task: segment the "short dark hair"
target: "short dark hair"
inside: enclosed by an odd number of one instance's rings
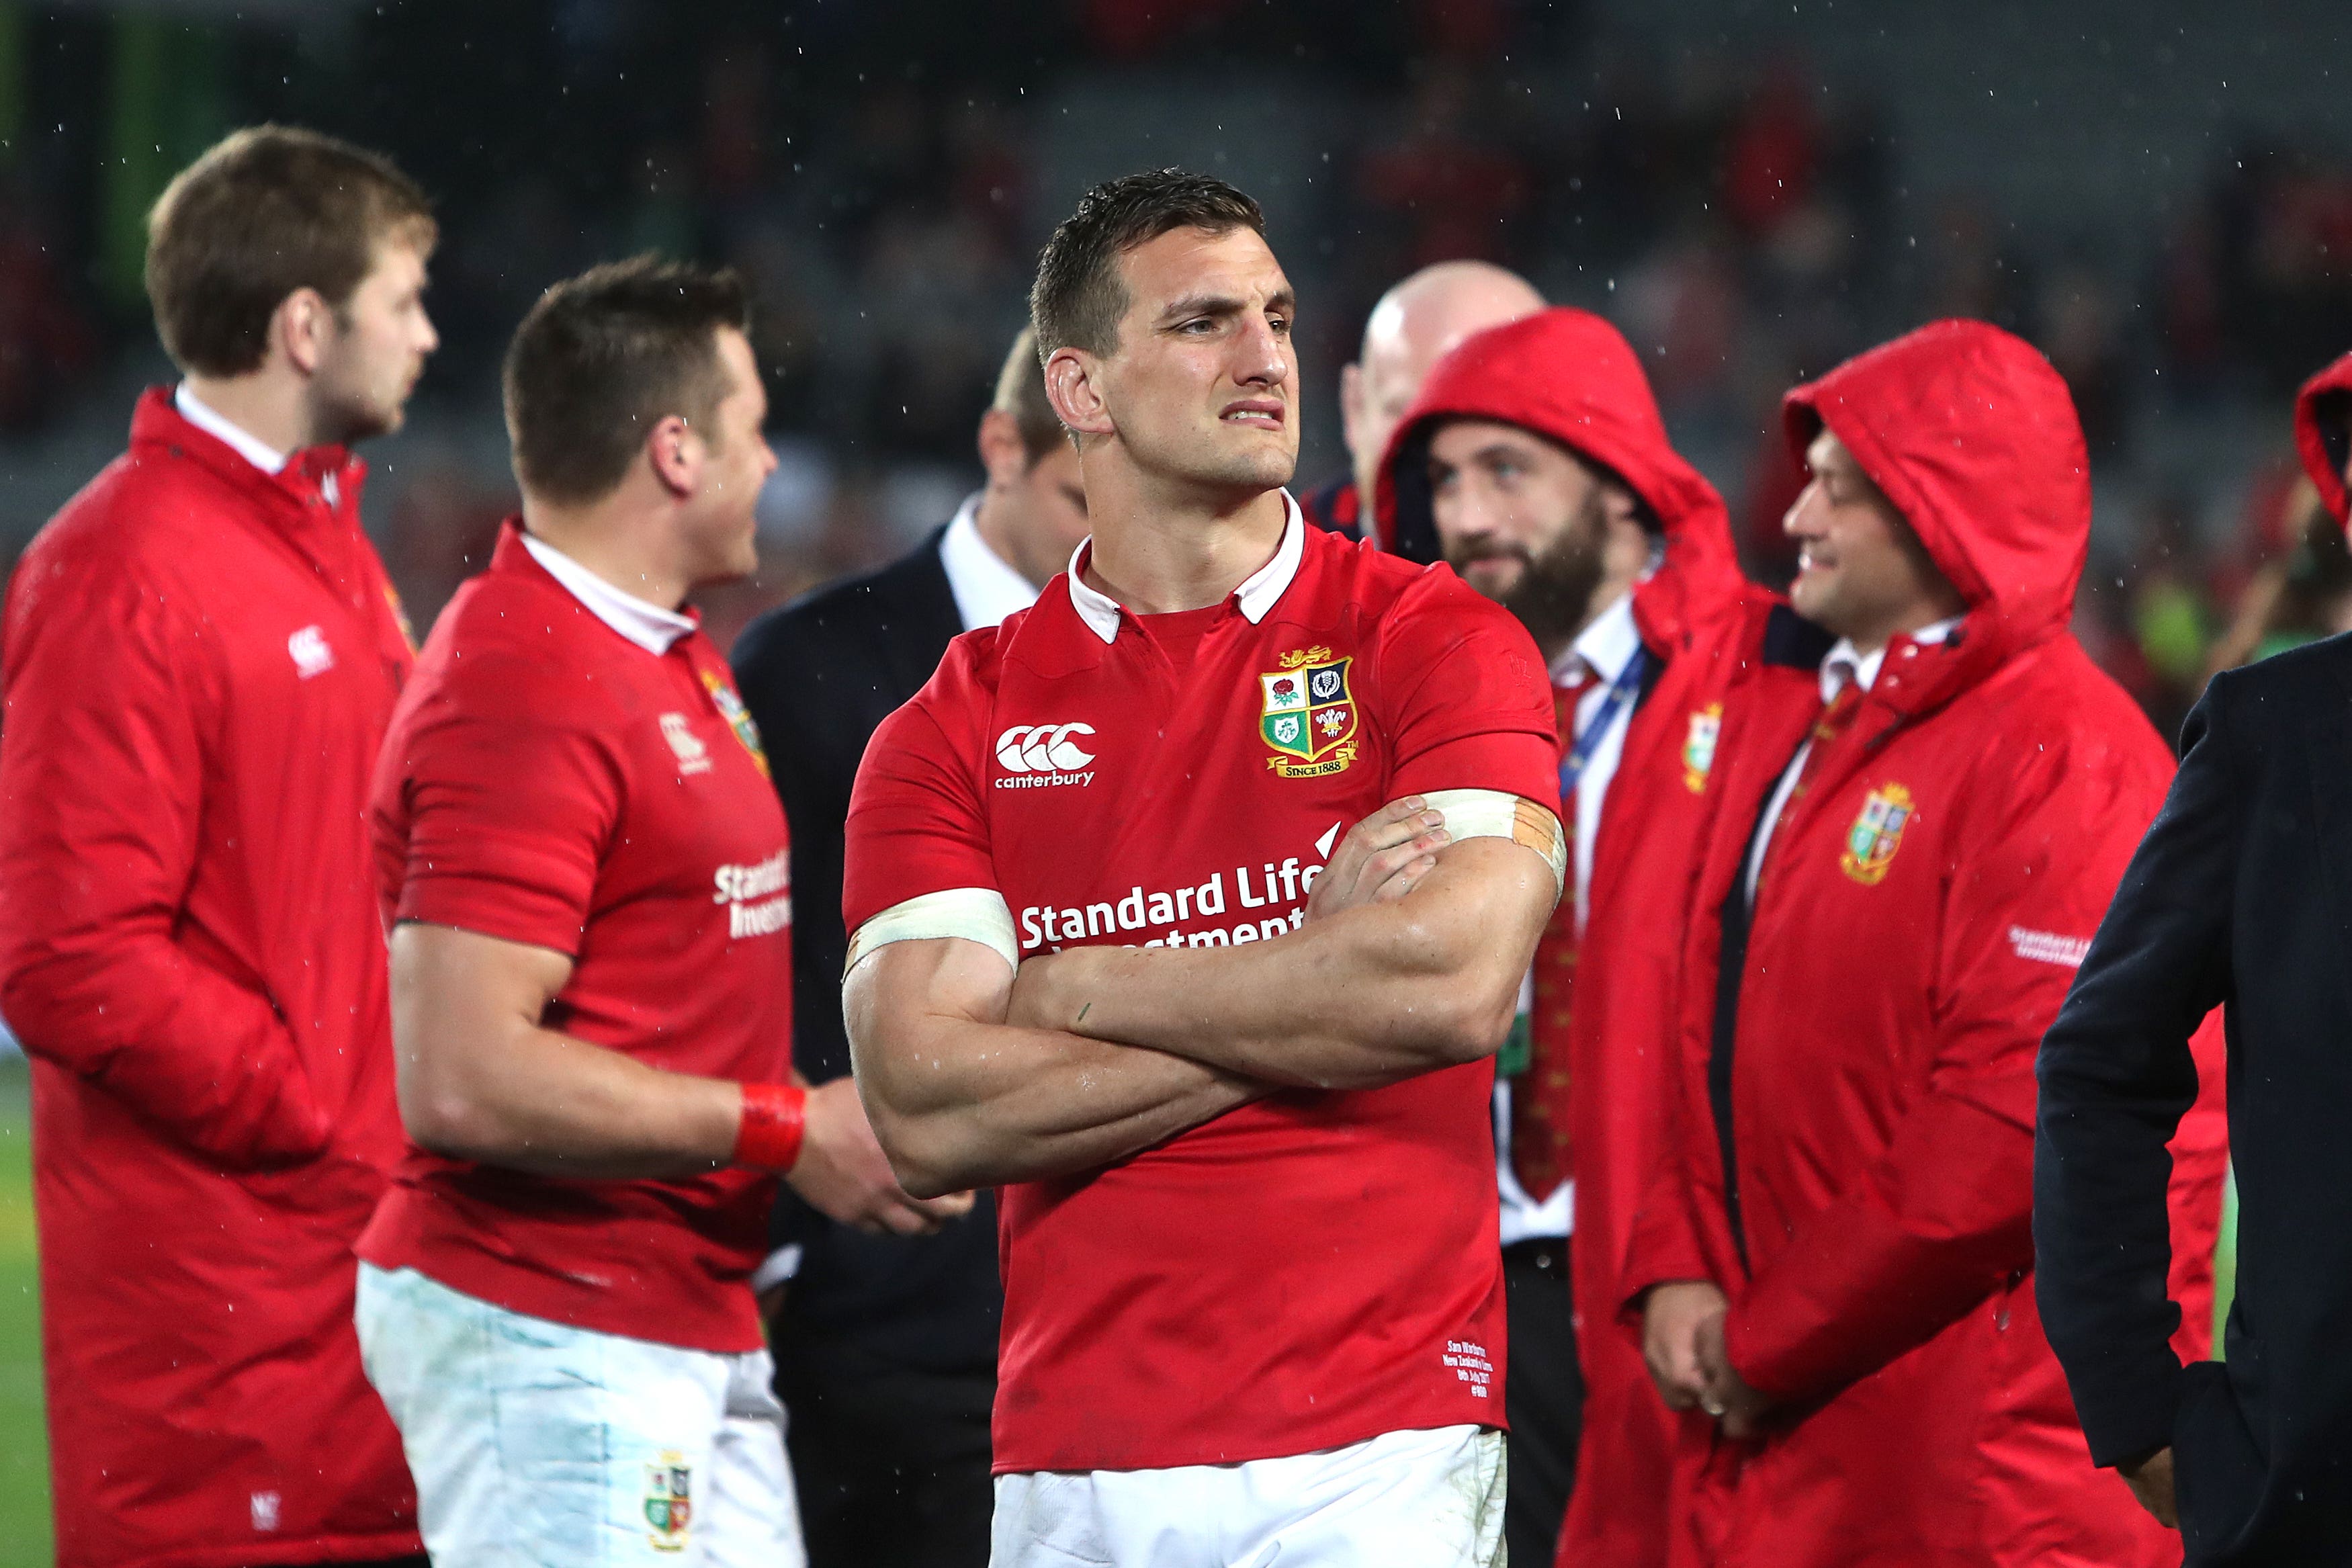
[[[1029,467],[1033,468],[1056,448],[1068,445],[1068,437],[1046,394],[1034,329],[1024,328],[1016,337],[1000,372],[991,406],[993,411],[1004,413],[1014,419]]]
[[[257,370],[267,355],[269,323],[279,305],[296,290],[310,287],[340,312],[373,268],[378,243],[394,237],[429,252],[438,234],[425,192],[385,158],[347,142],[300,128],[266,124],[237,131],[215,145],[172,180],[148,214],[145,282],[163,344],[183,372],[226,378]]]
[[[1263,212],[1254,199],[1220,179],[1168,168],[1119,177],[1093,188],[1056,229],[1041,254],[1031,297],[1031,315],[1041,362],[1060,347],[1073,346],[1099,355],[1116,352],[1118,325],[1129,303],[1116,267],[1120,255],[1172,230],[1190,226],[1219,236],[1242,226],[1264,234]]]
[[[527,492],[559,503],[580,504],[604,498],[622,483],[655,425],[674,415],[715,438],[713,415],[730,389],[717,343],[722,328],[750,333],[749,287],[734,269],[709,270],[645,255],[597,267],[547,289],[516,331],[503,365],[504,401],[517,479]]]

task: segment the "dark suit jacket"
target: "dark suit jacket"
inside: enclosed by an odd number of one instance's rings
[[[2180,773],[2135,857],[2041,1053],[2035,1227],[2039,1305],[2050,1340],[2065,1368],[2094,1456],[2106,1465],[2172,1446],[2189,1563],[2201,1565],[2352,1563],[2352,638],[2336,637],[2218,677],[2186,723]],[[2197,1088],[2187,1040],[2214,1005],[2226,1006],[2230,1139],[2241,1200],[2237,1291],[2223,1338],[2224,1361],[2181,1368],[2166,1344],[2178,1311],[2167,1300],[2166,1141]]]
[[[851,1070],[839,989],[847,944],[842,912],[845,824],[856,769],[874,730],[929,680],[951,638],[963,629],[940,553],[942,527],[907,556],[873,573],[825,587],[751,623],[736,643],[731,660],[743,700],[758,725],[789,823],[793,894],[794,1062],[812,1083],[826,1082]],[[776,1239],[803,1245],[804,1258],[788,1296],[786,1316],[801,1326],[850,1340],[898,1364],[943,1373],[993,1371],[1000,1311],[992,1197],[982,1193],[971,1216],[920,1240],[871,1237],[825,1220],[786,1190],[777,1215]]]

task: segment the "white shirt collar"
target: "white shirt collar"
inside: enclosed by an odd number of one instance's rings
[[[526,531],[521,541],[532,557],[598,618],[625,638],[656,655],[665,655],[677,640],[695,629],[697,623],[690,617],[629,595]]]
[[[175,409],[190,423],[219,439],[264,472],[275,475],[282,471],[289,461],[289,455],[271,447],[202,402],[184,381],[177,385],[173,396]]]
[[[1842,638],[1832,648],[1822,666],[1821,683],[1823,703],[1831,702],[1849,679],[1857,683],[1865,693],[1873,689],[1885,659],[1888,644],[1867,655],[1859,654],[1851,639]],[[1911,642],[1921,645],[1941,644],[1960,623],[1961,617],[1954,617],[1927,626],[1907,634]]]
[[[1281,541],[1269,562],[1240,584],[1234,593],[1243,615],[1254,625],[1261,622],[1294,580],[1303,556],[1306,524],[1297,503],[1286,488],[1282,492],[1286,510],[1286,522]],[[1082,572],[1091,546],[1091,537],[1075,550],[1068,567],[1068,585],[1072,603],[1082,619],[1107,646],[1116,641],[1120,608],[1117,602],[1086,584]]]
[[[1615,681],[1642,646],[1633,607],[1633,594],[1623,593],[1587,626],[1567,650],[1553,661],[1549,673],[1555,686],[1566,685],[1580,666],[1595,680],[1604,684]]]
[[[965,631],[993,626],[1034,603],[1040,590],[989,546],[977,529],[976,514],[982,492],[976,492],[965,500],[947,529],[938,550]]]

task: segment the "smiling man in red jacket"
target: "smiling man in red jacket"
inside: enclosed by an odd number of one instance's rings
[[[1385,531],[1436,539],[1470,584],[1513,610],[1535,638],[1552,675],[1562,752],[1563,819],[1573,826],[1573,879],[1543,941],[1496,1105],[1512,1352],[1505,1396],[1512,1424],[1510,1531],[1514,1561],[1585,1563],[1657,1568],[1665,1561],[1673,1420],[1653,1394],[1637,1346],[1614,1330],[1625,1235],[1659,1151],[1683,900],[1713,802],[1708,787],[1727,713],[1776,604],[1739,575],[1721,498],[1672,447],[1635,353],[1613,326],[1588,311],[1559,307],[1475,334],[1440,362],[1398,429],[1376,495]]]
[[[1730,1565],[2146,1565],[2179,1561],[2179,1549],[2091,1458],[2035,1311],[2030,1226],[2035,1052],[2173,768],[2162,741],[2065,629],[2087,544],[2090,497],[2084,442],[2063,383],[2030,345],[1982,323],[1950,321],[1915,331],[1790,395],[1787,426],[1812,476],[1785,525],[1802,551],[1792,603],[1835,638],[1814,691],[1773,704],[1717,771],[1722,795],[1696,894],[1683,981],[1679,1158],[1640,1216],[1624,1284],[1646,1294],[1647,1355],[1668,1403],[1718,1415],[1682,1560]],[[2174,1142],[2175,1295],[2187,1316],[2180,1348],[2203,1354],[2222,1152],[2217,1076]]]
[[[393,429],[436,339],[420,300],[436,228],[421,192],[383,159],[322,137],[268,126],[231,136],[174,180],[152,214],[147,281],[162,337],[185,378],[140,401],[128,450],[52,520],[22,559],[6,597],[0,778],[0,1006],[33,1058],[34,1147],[58,1552],[60,1568],[216,1568],[393,1559],[418,1551],[413,1493],[392,1423],[362,1376],[352,1323],[356,1238],[400,1152],[382,940],[362,823],[370,774],[412,652],[391,586],[359,523],[355,440]]]

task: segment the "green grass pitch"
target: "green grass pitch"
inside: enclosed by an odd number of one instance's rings
[[[36,1238],[30,1177],[27,1069],[21,1058],[0,1057],[0,1561],[31,1568],[52,1562],[51,1521],[42,1395]]]

